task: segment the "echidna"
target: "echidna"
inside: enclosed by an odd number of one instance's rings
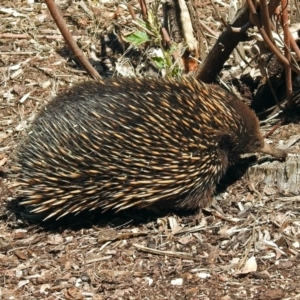
[[[260,151],[284,158],[285,153],[277,149],[272,149],[265,143],[259,130],[259,123],[253,111],[235,96],[218,87],[200,83],[194,79],[183,79],[179,81],[156,79],[114,79],[101,82],[84,82],[57,97],[44,107],[18,148],[15,159],[20,174],[18,181],[21,204],[30,206],[35,213],[46,212],[48,217],[61,217],[67,214],[96,209],[120,211],[132,207],[142,208],[153,206],[163,206],[173,208],[195,209],[209,205],[216,185],[229,166],[235,163],[241,154]]]

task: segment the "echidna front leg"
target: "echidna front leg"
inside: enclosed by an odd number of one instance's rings
[[[178,201],[176,204],[176,208],[188,210],[199,210],[203,208],[208,207],[212,204],[213,200],[213,196],[215,189],[214,185],[206,188],[204,192],[203,191],[195,190],[187,195],[184,199],[178,199]]]

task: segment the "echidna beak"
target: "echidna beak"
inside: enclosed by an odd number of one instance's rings
[[[260,152],[267,154],[269,154],[275,157],[280,158],[285,158],[287,155],[286,151],[282,149],[275,148],[271,146],[265,142],[264,141],[264,145],[261,149]]]

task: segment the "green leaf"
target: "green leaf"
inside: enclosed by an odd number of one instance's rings
[[[148,41],[150,41],[150,38],[145,32],[141,31],[136,31],[125,38],[127,42],[134,44],[136,46],[140,45]]]
[[[166,62],[164,58],[160,57],[152,57],[152,59],[155,63],[156,65],[159,69],[163,69],[166,65]]]

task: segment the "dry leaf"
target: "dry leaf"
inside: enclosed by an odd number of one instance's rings
[[[253,272],[256,272],[257,270],[257,265],[256,260],[254,256],[252,256],[252,257],[248,259],[244,267],[240,270],[235,273],[235,275],[246,274]]]

